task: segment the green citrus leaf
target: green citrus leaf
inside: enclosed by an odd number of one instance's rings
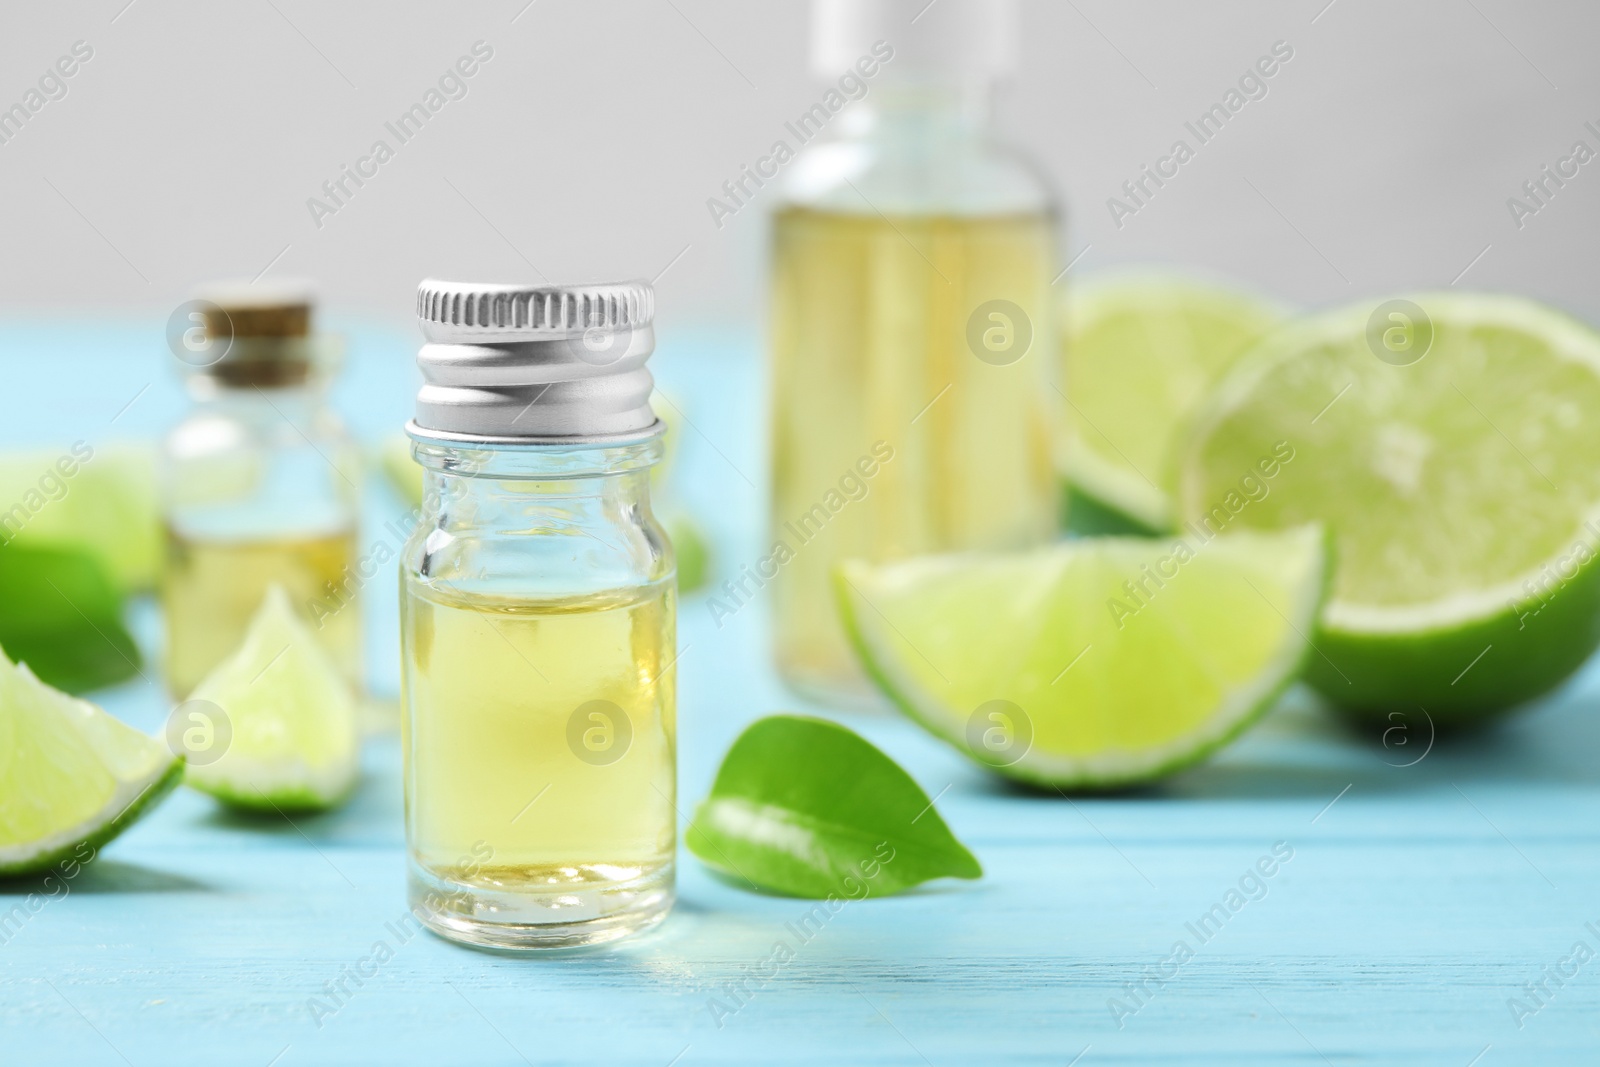
[[[121,621],[122,597],[94,554],[66,548],[46,548],[13,543],[0,547],[0,643],[16,662],[26,662],[41,681],[74,694],[120,682],[137,673],[140,657],[136,644]]]
[[[733,881],[759,890],[807,898],[855,898],[889,895],[938,877],[979,878],[982,872],[978,861],[952,834],[921,787],[891,759],[854,732],[829,720],[778,714],[755,722],[735,741],[722,763],[710,795],[700,805],[686,835],[686,845],[703,861]]]

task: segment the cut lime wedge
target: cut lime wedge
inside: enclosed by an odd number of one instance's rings
[[[1600,334],[1556,311],[1516,297],[1447,293],[1365,303],[1315,316],[1268,338],[1223,381],[1197,417],[1179,482],[1182,517],[1214,527],[1282,528],[1316,520],[1329,527],[1340,563],[1308,678],[1331,699],[1370,718],[1422,710],[1442,721],[1480,717],[1535,697],[1570,675],[1600,640]]]
[[[88,862],[102,847],[149,810],[180,780],[182,764],[159,740],[143,735],[88,702],[68,696],[38,681],[26,665],[14,665],[0,653],[0,878],[37,873],[59,864]]]
[[[55,450],[8,451],[0,454],[0,506],[10,508],[0,513],[0,542],[34,547],[81,550],[94,557],[122,591],[152,588],[160,565],[161,540],[156,489],[154,449],[142,444],[91,445],[80,443]]]
[[[340,671],[296,614],[281,586],[270,588],[239,649],[215,668],[178,710],[200,725],[186,781],[234,807],[281,811],[326,809],[346,799],[357,781],[359,765],[359,708]]]
[[[1240,292],[1172,276],[1142,272],[1117,275],[1068,288],[1064,312],[1063,345],[1071,437],[1066,464],[1073,497],[1067,520],[1079,532],[1164,531],[1175,527],[1170,491],[1173,480],[1173,446],[1187,417],[1215,380],[1255,341],[1279,323],[1284,314],[1277,308]]]
[[[1327,567],[1322,532],[1310,527],[1282,533],[1168,540],[1125,538],[1081,540],[1020,554],[927,557],[876,567],[853,561],[840,566],[838,587],[846,629],[865,668],[887,695],[912,718],[977,761],[1013,778],[1060,788],[1104,788],[1154,779],[1201,759],[1255,721],[1301,668],[1324,591]]]

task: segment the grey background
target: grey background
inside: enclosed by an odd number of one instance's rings
[[[0,153],[0,314],[166,314],[197,282],[214,276],[303,275],[320,281],[328,307],[405,322],[420,277],[591,279],[658,275],[663,327],[713,321],[747,329],[761,322],[764,218],[747,209],[718,230],[705,202],[821,94],[807,67],[807,7],[799,0],[538,0],[437,4],[242,0],[225,3],[101,0],[74,5],[7,4],[0,18],[0,107],[14,103],[75,40],[89,41],[95,55]],[[1062,251],[1078,273],[1126,262],[1178,263],[1247,281],[1297,304],[1320,304],[1397,289],[1450,286],[1523,291],[1600,319],[1595,280],[1600,160],[1590,164],[1519,230],[1505,200],[1580,139],[1600,149],[1585,120],[1600,124],[1600,5],[1579,0],[1142,0],[1035,0],[1025,3],[1021,70],[1000,99],[999,120],[1052,174],[1071,212]],[[1294,60],[1138,214],[1115,227],[1105,201],[1176,138],[1278,39],[1293,45]],[[495,57],[320,230],[305,202],[369,145],[457,59],[481,38]]]

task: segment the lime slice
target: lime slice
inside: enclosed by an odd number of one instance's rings
[[[263,810],[316,810],[332,807],[346,798],[357,781],[359,765],[359,713],[356,701],[340,671],[295,612],[281,586],[270,587],[238,650],[212,670],[179,711],[201,716],[206,726],[201,750],[191,753],[187,782],[232,806]]]
[[[153,807],[181,778],[182,762],[159,741],[131,728],[90,703],[69,696],[38,681],[26,665],[14,665],[0,653],[0,878],[40,872],[61,863],[86,863],[103,846]]]
[[[1182,516],[1207,528],[1279,528],[1316,520],[1329,526],[1340,562],[1308,679],[1334,701],[1371,718],[1421,708],[1434,718],[1459,721],[1493,713],[1547,691],[1576,669],[1600,641],[1600,418],[1600,335],[1565,315],[1521,298],[1450,293],[1353,306],[1313,317],[1267,339],[1219,387],[1199,416],[1180,477]]]
[[[1185,420],[1218,377],[1254,342],[1280,322],[1283,311],[1246,294],[1181,278],[1149,273],[1130,273],[1069,288],[1064,309],[1063,340],[1070,434],[1066,465],[1071,489],[1068,522],[1078,532],[1164,531],[1174,528],[1170,491],[1173,481],[1173,445]]]
[[[846,630],[864,666],[887,695],[912,718],[977,761],[1017,779],[1055,787],[1102,788],[1151,780],[1202,759],[1258,718],[1300,669],[1323,594],[1327,567],[1322,532],[1310,527],[1282,533],[1168,540],[1121,538],[1080,540],[1020,554],[926,557],[875,567],[851,560],[840,567],[838,587]]]
[[[159,570],[162,546],[155,479],[155,451],[149,446],[133,444],[97,445],[81,442],[60,449],[0,452],[0,509],[0,543],[53,548],[77,548],[95,557],[115,584],[125,591],[153,588]]]

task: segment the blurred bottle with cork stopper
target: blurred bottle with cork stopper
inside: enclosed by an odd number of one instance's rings
[[[165,674],[173,699],[183,700],[214,667],[237,648],[270,586],[279,584],[358,694],[362,691],[360,576],[351,571],[358,557],[359,452],[325,397],[339,354],[333,338],[313,332],[314,291],[302,280],[207,285],[175,314],[168,343],[181,362],[193,407],[165,439],[161,467],[162,503],[166,543],[162,595],[166,624]]]

